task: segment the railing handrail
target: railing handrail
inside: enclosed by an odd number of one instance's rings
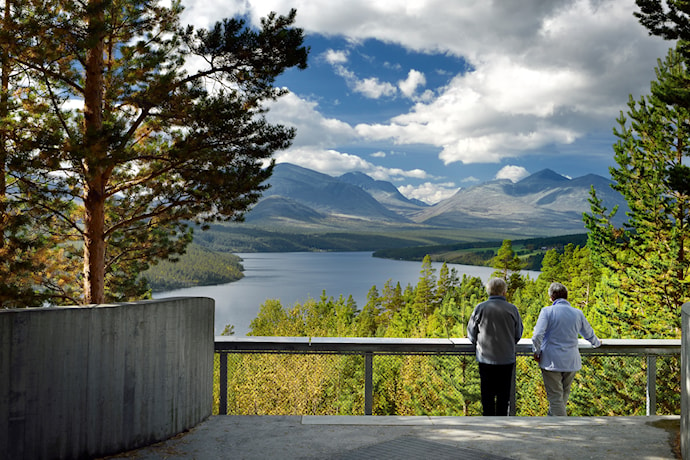
[[[303,337],[257,336],[238,337],[228,336],[215,336],[215,352],[220,353],[245,352],[290,352],[313,353],[325,352],[358,353],[403,354],[408,353],[431,354],[437,353],[462,354],[474,354],[474,347],[467,338],[383,338],[361,337]],[[594,349],[587,341],[579,339],[579,351],[584,354],[625,355],[651,355],[680,354],[681,339],[601,339],[602,346]],[[516,350],[518,355],[530,355],[532,351],[530,338],[523,338],[518,342]]]
[[[234,353],[287,353],[320,354],[332,353],[365,355],[365,415],[372,415],[373,397],[372,393],[373,355],[416,354],[439,354],[472,355],[476,352],[468,338],[383,338],[361,337],[272,337],[251,336],[245,337],[215,336],[215,352],[223,354]],[[580,338],[578,347],[582,354],[601,355],[610,355],[645,356],[647,361],[646,406],[646,415],[656,415],[656,355],[681,355],[681,339],[603,339],[601,347],[593,348],[589,342]],[[227,360],[223,359],[220,362],[220,391],[219,414],[227,414]],[[532,355],[532,343],[530,338],[523,338],[517,344],[516,351],[517,355]],[[514,381],[510,407],[515,407]]]

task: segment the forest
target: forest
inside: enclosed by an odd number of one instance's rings
[[[534,281],[519,274],[525,263],[506,239],[489,263],[509,284],[508,299],[518,307],[525,327],[524,337],[530,337],[541,308],[549,304],[546,288],[555,280],[568,286],[570,304],[581,309],[601,339],[656,339],[681,338],[680,309],[690,298],[690,168],[684,164],[688,154],[690,110],[678,85],[690,85],[687,63],[690,47],[686,42],[657,63],[657,81],[651,84],[651,93],[636,100],[631,96],[626,114],[622,113],[614,130],[617,140],[613,147],[616,166],[610,168],[614,189],[623,195],[629,207],[623,225],[613,224],[618,209],[606,209],[593,189],[590,195],[590,211],[582,215],[588,233],[585,243],[545,251],[538,276]],[[487,298],[481,279],[470,277],[459,278],[445,265],[435,274],[427,251],[416,287],[390,283],[371,287],[365,305],[358,306],[349,298],[322,298],[285,308],[277,299],[266,301],[251,324],[251,336],[466,337],[466,324],[475,305]],[[316,358],[284,355],[238,355],[228,365],[232,378],[228,400],[231,413],[246,414],[300,413],[305,414],[357,414],[361,407],[362,365],[358,356]],[[391,357],[388,364],[378,365],[374,380],[374,415],[480,415],[478,372],[474,357],[413,356]],[[568,411],[572,415],[640,415],[644,413],[646,360],[620,356],[588,356],[573,385]],[[545,415],[546,403],[537,365],[521,357],[516,366],[517,415]],[[657,414],[678,414],[680,409],[680,368],[677,356],[657,361]],[[289,396],[301,389],[300,396]]]
[[[178,260],[173,261],[169,260],[162,261],[150,267],[143,275],[147,280],[149,286],[153,292],[158,292],[195,286],[201,286],[227,283],[243,278],[241,261],[240,257],[233,254],[212,251],[193,243],[187,247],[185,254],[181,255]]]
[[[371,286],[366,304],[359,308],[350,298],[325,296],[286,308],[276,299],[265,302],[250,327],[252,336],[405,337],[430,338],[465,337],[467,321],[475,305],[487,298],[481,278],[465,276],[461,279],[444,263],[439,270],[433,269],[429,256],[423,259],[417,286],[402,286],[389,280],[383,287]],[[363,368],[361,356],[230,355],[229,411],[240,414],[360,414],[363,406],[361,390]],[[376,357],[374,381],[374,415],[481,415],[478,371],[474,356],[409,356]],[[594,268],[589,248],[570,244],[560,251],[552,249],[545,255],[540,276],[535,280],[519,275],[519,257],[513,252],[511,242],[506,239],[494,261],[495,275],[510,279],[509,300],[518,306],[525,328],[524,338],[529,338],[541,308],[550,304],[546,290],[553,280],[568,285],[572,305],[583,310],[600,338],[679,338],[678,325],[670,325],[661,333],[640,330],[640,325],[611,320],[611,307],[598,301],[597,286],[601,286],[602,270]],[[587,356],[575,382],[570,407],[571,415],[645,415],[645,363],[644,357],[604,356]],[[545,415],[546,403],[538,367],[529,357],[519,357],[517,363],[517,416]],[[680,409],[679,358],[667,357],[658,360],[658,414],[677,414]]]
[[[221,282],[242,275],[236,258],[219,254],[235,243],[212,232],[214,224],[239,222],[266,189],[276,152],[290,147],[297,130],[267,121],[265,104],[287,93],[274,83],[288,69],[306,69],[308,52],[303,30],[295,27],[296,9],[283,16],[270,12],[256,29],[240,18],[228,18],[207,29],[181,26],[182,4],[173,1],[169,8],[141,0],[114,0],[106,2],[20,2],[5,8],[0,44],[3,48],[0,89],[0,308],[25,308],[40,305],[86,305],[137,301],[150,298],[152,290],[170,288],[161,279],[175,280],[175,286]],[[573,305],[581,308],[601,338],[680,338],[680,307],[690,299],[690,149],[690,3],[670,2],[637,0],[642,12],[634,13],[649,33],[674,41],[666,56],[660,58],[647,96],[631,96],[614,129],[612,188],[623,196],[628,206],[623,225],[592,189],[589,212],[583,215],[587,241],[544,252],[536,281],[519,275],[525,261],[505,239],[489,263],[510,283],[509,299],[518,306],[528,333],[546,301],[546,287],[553,280],[567,285]],[[400,337],[463,337],[470,310],[486,297],[480,279],[457,276],[445,266],[435,274],[426,250],[417,286],[372,286],[366,305],[356,306],[350,298],[322,298],[286,308],[277,300],[266,301],[251,326],[253,335]],[[433,413],[474,414],[477,403],[476,367],[471,357],[449,362],[445,358],[412,356],[391,362],[377,378],[376,413]],[[311,393],[305,411],[350,413],[359,405],[349,383],[359,381],[357,356],[335,359],[317,369],[305,362],[284,362],[284,356],[246,356],[252,374],[233,362],[235,389],[263,387],[261,401],[237,397],[237,413],[295,412],[271,398],[295,382],[300,367],[307,368]],[[624,361],[593,359],[579,375],[573,394],[577,415],[639,414],[645,363]],[[368,241],[335,232],[324,235],[289,235],[280,242],[283,250],[301,247],[323,250],[322,244],[336,241],[352,250],[364,250],[363,244],[384,248],[453,242],[414,233],[391,241],[390,235],[375,235]],[[659,382],[669,382],[658,398],[664,414],[677,412],[678,361],[670,360],[658,364]],[[210,253],[191,245],[195,229],[209,229],[209,243],[226,249]],[[519,394],[541,394],[538,379],[519,379]],[[519,416],[542,411],[543,397],[521,402]],[[183,275],[167,263],[183,258],[194,269]],[[536,370],[527,361],[518,361],[518,376],[528,376]],[[455,247],[456,256],[485,260],[489,252],[461,255],[465,249]],[[474,229],[488,239],[491,229]],[[190,73],[187,63],[204,64]],[[216,267],[211,274],[202,265]]]
[[[478,242],[472,242],[438,245],[383,249],[375,251],[373,255],[377,257],[405,260],[416,260],[421,261],[428,255],[432,261],[471,265],[477,265],[490,266],[493,258],[502,244],[502,241],[488,241]],[[532,238],[521,240],[512,240],[512,244],[517,254],[523,261],[523,269],[539,271],[544,257],[547,250],[552,249],[562,250],[568,244],[583,246],[587,243],[587,234],[578,234]]]

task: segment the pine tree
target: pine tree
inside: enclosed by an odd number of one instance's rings
[[[436,305],[440,305],[447,296],[452,291],[454,287],[458,286],[459,282],[457,271],[455,268],[449,269],[446,262],[443,262],[439,273],[436,290]]]
[[[433,269],[430,256],[426,255],[423,260],[418,283],[415,289],[414,308],[420,312],[422,316],[426,318],[434,309],[436,305],[436,295],[435,290],[436,284],[435,269]]]
[[[507,297],[509,301],[515,292],[524,285],[524,281],[519,272],[524,268],[524,264],[518,256],[514,252],[512,246],[512,241],[508,240],[504,240],[496,255],[491,261],[491,266],[496,270],[492,276],[497,276],[502,278],[508,283],[508,293]]]
[[[678,50],[685,58],[690,57],[690,3],[686,0],[635,0],[641,11],[632,13],[650,33],[668,40],[676,41]],[[674,86],[680,91],[676,95],[679,103],[682,99],[688,100],[687,90],[690,89],[690,79],[685,76],[680,76],[680,80],[676,81]]]
[[[627,116],[621,114],[618,128],[613,131],[619,139],[614,146],[616,167],[609,168],[614,182],[612,187],[623,195],[630,209],[625,223],[619,228],[611,222],[616,210],[610,212],[603,207],[595,192],[591,192],[591,213],[585,215],[585,222],[589,232],[589,245],[593,258],[609,271],[605,277],[610,289],[617,291],[624,301],[628,326],[637,335],[672,337],[680,334],[679,309],[690,293],[690,262],[686,254],[690,248],[689,235],[690,197],[687,190],[687,182],[677,180],[685,169],[690,146],[690,110],[678,105],[670,105],[658,95],[656,89],[665,88],[670,81],[688,74],[686,63],[678,52],[670,50],[665,60],[660,60],[656,71],[657,79],[652,85],[652,95],[641,97],[637,103],[630,97]],[[616,312],[611,319],[621,318],[621,312]]]
[[[40,306],[47,302],[54,303],[69,302],[74,296],[70,282],[73,278],[74,265],[69,245],[63,245],[58,235],[60,222],[50,216],[44,215],[42,206],[37,206],[24,192],[21,182],[15,178],[17,163],[28,154],[22,149],[27,133],[33,131],[33,136],[44,136],[45,127],[37,122],[44,107],[25,97],[26,103],[38,110],[29,118],[19,105],[16,88],[27,76],[4,48],[0,55],[0,308]],[[2,12],[0,32],[0,40],[17,29],[12,13],[13,2],[6,0]],[[33,130],[22,129],[22,123],[26,120]],[[66,212],[70,205],[60,207],[59,212]],[[42,86],[36,82],[36,87]]]
[[[561,268],[562,268],[559,262],[559,255],[557,249],[549,249],[546,253],[542,261],[541,272],[539,276],[539,280],[549,284],[553,282],[560,282],[564,278],[564,274]]]
[[[381,299],[376,286],[372,286],[367,295],[367,302],[366,304],[356,317],[356,336],[363,337],[368,337],[375,336],[379,327],[382,310]]]
[[[385,314],[389,316],[400,310],[404,302],[400,282],[396,282],[394,286],[392,279],[388,279],[384,285],[381,295],[381,302]]]
[[[23,76],[14,83],[14,117],[21,129],[17,130],[16,156],[7,173],[17,180],[17,188],[36,201],[38,207],[63,220],[69,232],[61,236],[66,243],[78,239],[83,250],[83,303],[133,299],[145,295],[146,285],[136,276],[157,260],[177,257],[191,240],[191,223],[201,225],[218,220],[237,220],[258,199],[273,168],[268,161],[274,151],[288,147],[295,130],[266,123],[264,103],[285,93],[273,85],[276,77],[289,67],[306,68],[307,49],[302,46],[302,31],[293,27],[295,11],[286,16],[268,15],[257,32],[238,19],[225,19],[209,30],[180,27],[181,3],[175,0],[166,8],[151,0],[107,0],[36,2],[16,0],[3,13],[12,17],[0,35],[6,65]],[[80,203],[75,209],[66,211],[65,204]],[[200,67],[190,71],[192,61]]]

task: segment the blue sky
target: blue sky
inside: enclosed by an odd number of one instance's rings
[[[297,26],[304,29],[311,52],[307,71],[289,70],[277,83],[291,92],[270,106],[269,121],[297,127],[297,135],[292,147],[275,155],[277,162],[289,162],[335,176],[356,170],[394,184],[406,196],[434,203],[450,196],[458,189],[497,178],[519,179],[547,167],[571,178],[593,173],[608,177],[613,160],[613,129],[631,94],[637,99],[648,92],[658,58],[663,58],[671,44],[648,34],[632,15],[637,9],[633,0],[505,0],[487,1],[465,0],[292,0],[184,0],[183,23],[205,28],[221,18],[243,15],[256,24],[271,11],[286,15],[292,7],[297,9]]]

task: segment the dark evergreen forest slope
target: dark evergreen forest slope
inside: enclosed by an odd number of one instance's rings
[[[147,278],[153,292],[158,292],[188,287],[197,286],[221,284],[237,280],[243,277],[241,261],[240,257],[233,254],[210,251],[196,244],[191,244],[184,255],[176,262],[165,261],[153,266],[142,275]]]

